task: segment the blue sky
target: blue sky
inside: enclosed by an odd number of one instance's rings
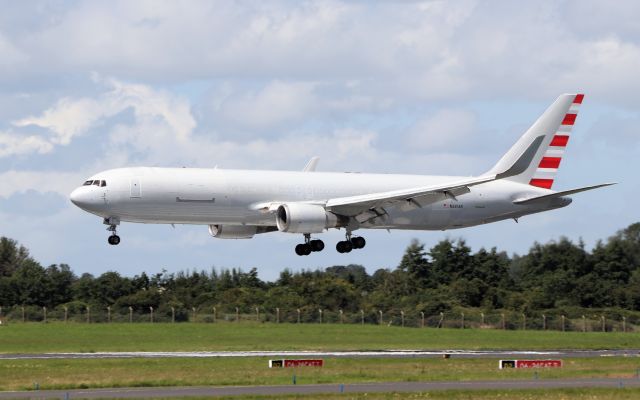
[[[300,269],[350,263],[364,264],[369,270],[397,265],[410,239],[417,238],[429,246],[446,237],[464,237],[474,249],[494,246],[509,252],[525,253],[534,241],[546,242],[564,235],[574,240],[583,238],[588,246],[639,219],[638,196],[640,78],[640,4],[632,1],[542,1],[536,2],[484,1],[370,2],[348,1],[290,2],[37,1],[28,3],[0,1],[0,234],[20,241],[44,264],[67,262],[78,273],[115,270],[127,275],[165,270],[257,267],[262,278],[274,279],[283,268]],[[321,156],[319,170],[472,175],[487,171],[559,93],[584,92],[586,96],[554,188],[563,189],[609,181],[621,182],[617,186],[575,196],[572,206],[557,211],[455,232],[365,232],[367,249],[342,255],[332,249],[342,234],[333,231],[323,235],[329,249],[308,257],[297,257],[292,250],[301,237],[287,234],[258,235],[251,241],[226,241],[210,238],[205,226],[121,225],[122,245],[109,247],[101,220],[70,205],[67,194],[94,172],[116,167],[140,165],[239,168],[300,169],[311,156]]]

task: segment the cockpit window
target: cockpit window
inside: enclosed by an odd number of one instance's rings
[[[101,187],[106,187],[107,185],[106,181],[104,180],[88,180],[83,183],[83,186],[88,186],[93,185]]]

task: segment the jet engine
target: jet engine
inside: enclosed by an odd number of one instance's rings
[[[228,225],[209,225],[209,234],[215,238],[222,239],[251,239],[259,231],[257,226]]]
[[[325,229],[344,226],[343,218],[325,210],[325,208],[319,205],[300,203],[287,203],[279,206],[277,210],[276,217],[277,227],[279,231],[293,233],[322,233]]]

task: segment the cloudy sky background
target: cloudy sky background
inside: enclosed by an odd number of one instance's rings
[[[363,264],[370,270],[396,266],[409,240],[416,237],[430,246],[446,237],[464,237],[475,250],[483,246],[524,253],[534,241],[546,242],[564,235],[575,241],[582,237],[588,246],[639,219],[640,81],[640,2],[548,1],[317,2],[122,1],[102,2],[64,1],[0,2],[0,234],[22,242],[42,264],[68,262],[77,273],[117,270],[125,274],[219,267],[258,268],[262,278],[274,279],[285,266],[295,270],[351,263]],[[319,170],[470,175],[487,171],[558,95],[565,92],[584,92],[586,96],[554,188],[563,189],[609,181],[621,182],[617,186],[575,196],[571,207],[545,214],[458,231],[440,232],[363,232],[368,241],[366,249],[341,256],[332,247],[342,236],[336,231],[322,235],[329,249],[308,257],[297,257],[292,250],[301,237],[287,234],[258,235],[251,241],[223,241],[210,238],[205,227],[121,224],[122,245],[109,247],[101,220],[70,205],[68,193],[95,172],[121,166],[179,166],[300,170],[311,156],[321,156]]]

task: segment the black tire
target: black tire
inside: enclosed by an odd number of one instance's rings
[[[340,253],[344,253],[345,251],[344,243],[343,241],[339,241],[336,245],[336,250]]]
[[[352,241],[344,241],[344,252],[347,253],[351,252],[353,249],[354,248],[352,243],[350,242]]]
[[[305,245],[301,244],[297,244],[295,248],[295,251],[298,256],[300,256],[304,255],[304,251],[303,246]]]
[[[361,249],[365,247],[366,243],[365,239],[362,237],[355,237],[351,239],[351,243],[352,243],[354,249]]]
[[[312,251],[312,247],[308,244],[302,244],[303,255],[309,255]]]
[[[114,245],[118,245],[120,242],[120,237],[117,235],[113,235],[111,236],[113,244]]]
[[[324,242],[321,240],[312,240],[310,243],[310,244],[312,251],[317,252],[319,252],[323,250],[325,246]]]

